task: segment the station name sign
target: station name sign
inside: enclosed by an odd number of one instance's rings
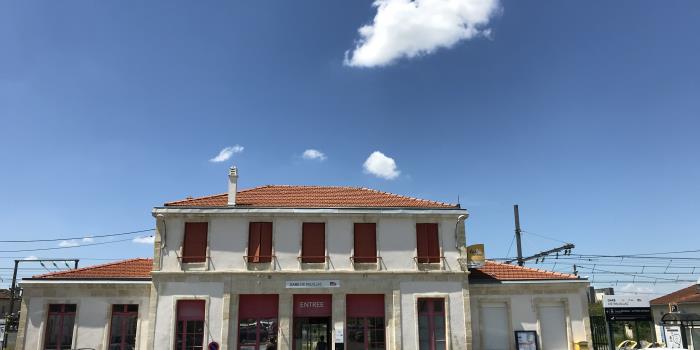
[[[289,288],[293,289],[304,288],[340,288],[340,280],[300,280],[298,281],[286,281],[285,287],[289,289]]]
[[[620,296],[605,296],[603,302],[606,319],[609,321],[648,321],[652,320],[650,304],[648,299],[638,297]]]

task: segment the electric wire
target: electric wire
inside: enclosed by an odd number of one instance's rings
[[[134,231],[111,234],[93,235],[75,237],[59,238],[43,239],[21,240],[0,240],[0,243],[26,243],[47,242],[51,242],[69,240],[75,240],[89,238],[100,238],[120,236],[148,232],[156,230],[152,228],[150,229],[146,229]]]

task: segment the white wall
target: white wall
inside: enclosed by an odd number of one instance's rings
[[[483,332],[480,312],[484,304],[505,303],[507,308],[510,328],[508,331],[511,339],[511,346],[514,347],[514,330],[530,330],[538,332],[539,340],[541,345],[542,321],[539,314],[540,307],[544,305],[563,305],[566,317],[566,325],[569,348],[573,350],[573,342],[588,341],[590,346],[590,326],[588,322],[587,282],[534,281],[529,283],[501,284],[483,284],[471,283],[470,287],[473,341],[474,349],[482,349]]]
[[[466,349],[466,327],[464,313],[463,284],[455,282],[400,282],[401,302],[401,336],[403,349],[418,349],[418,330],[417,299],[437,297],[446,299],[446,317],[447,321],[446,326],[448,341],[448,349]]]
[[[158,286],[158,292],[154,344],[154,349],[168,349],[173,348],[177,300],[190,300],[194,299],[205,300],[205,344],[215,341],[221,345],[224,334],[223,322],[225,313],[223,300],[225,287],[223,282],[199,282],[195,283],[181,282],[161,282]]]
[[[382,269],[394,271],[413,271],[417,269],[413,258],[416,254],[416,233],[415,224],[421,222],[434,222],[439,224],[439,233],[443,254],[446,258],[445,271],[460,271],[457,260],[459,256],[455,240],[456,214],[421,216],[408,214],[399,216],[379,215],[329,215],[297,214],[293,216],[275,215],[241,216],[236,215],[184,216],[175,216],[170,213],[166,220],[165,238],[162,271],[182,271],[178,258],[183,240],[185,221],[209,221],[209,253],[211,257],[208,269],[223,271],[241,271],[247,269],[244,259],[247,248],[249,222],[260,221],[273,221],[273,253],[276,257],[275,270],[294,271],[301,269],[298,259],[301,250],[302,222],[324,222],[326,226],[326,247],[330,260],[328,268],[331,271],[352,271],[353,267],[350,260],[353,250],[353,224],[357,222],[377,222],[377,245],[379,254],[382,258]]]
[[[56,284],[51,286],[45,285],[33,287],[23,283],[24,299],[27,305],[27,317],[25,327],[24,350],[42,350],[48,309],[49,304],[77,304],[73,341],[73,348],[92,348],[100,350],[107,349],[111,316],[111,309],[113,304],[139,304],[139,321],[137,327],[137,349],[147,349],[146,341],[148,330],[149,294],[151,284],[132,285],[126,289],[124,284],[114,288],[119,293],[109,293],[105,290],[110,287],[108,282],[102,282],[106,285],[98,286],[90,284],[80,285],[64,285]]]

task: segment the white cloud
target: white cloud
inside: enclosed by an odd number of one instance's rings
[[[303,152],[302,157],[303,159],[312,160],[316,160],[323,161],[327,159],[326,155],[322,152],[315,149],[308,149]]]
[[[132,242],[140,244],[154,244],[155,237],[153,236],[148,236],[144,237],[137,237],[132,240]]]
[[[94,238],[90,237],[84,237],[83,239],[82,237],[82,242],[85,243],[92,243],[94,242]]]
[[[349,66],[362,67],[371,67],[388,65],[403,57],[410,58],[431,53],[440,48],[450,48],[460,41],[471,39],[477,36],[490,36],[490,30],[485,27],[499,7],[498,0],[374,0],[373,6],[377,8],[377,12],[371,24],[365,25],[357,29],[360,36],[354,49],[346,52],[345,64]]]
[[[397,168],[396,161],[392,158],[388,157],[379,151],[375,151],[367,158],[363,165],[364,170],[365,172],[384,179],[391,180],[395,179],[399,176],[401,172]]]
[[[208,161],[212,162],[223,162],[229,159],[235,154],[243,152],[244,148],[243,146],[239,145],[233,145],[235,146],[231,146],[223,148],[218,154],[218,155],[213,158],[212,158]]]
[[[73,240],[63,240],[65,241],[61,241],[58,245],[60,247],[75,247],[80,245],[77,241]]]
[[[24,260],[38,260],[38,257],[34,255],[32,255],[25,257]]]

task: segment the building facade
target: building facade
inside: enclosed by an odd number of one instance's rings
[[[23,281],[24,295],[17,349],[202,349],[211,344],[222,349],[280,349],[303,350],[348,349],[485,349],[514,348],[516,330],[538,330],[545,349],[572,348],[575,342],[588,340],[586,298],[587,282],[573,276],[489,262],[482,269],[469,272],[466,266],[464,221],[469,217],[467,211],[456,205],[401,196],[363,188],[306,186],[267,186],[237,191],[238,172],[231,168],[228,193],[167,203],[152,210],[156,223],[154,259],[139,259],[41,276]],[[473,327],[474,323],[500,324],[504,310],[507,321],[499,332],[491,332],[489,327]]]

